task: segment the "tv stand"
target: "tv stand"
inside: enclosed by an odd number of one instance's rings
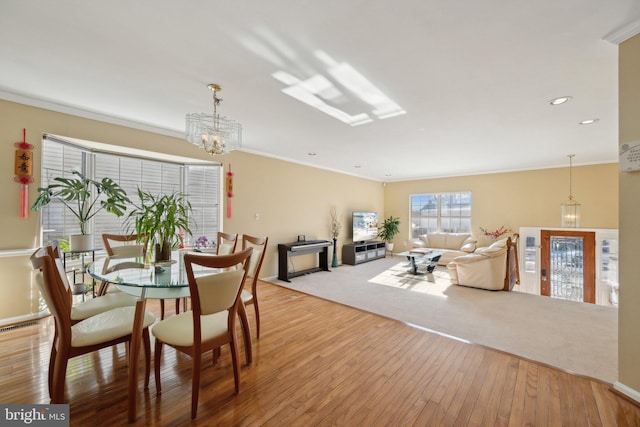
[[[373,260],[383,258],[386,256],[386,246],[385,242],[375,241],[367,241],[356,243],[343,245],[342,252],[342,263],[350,265],[354,265]]]

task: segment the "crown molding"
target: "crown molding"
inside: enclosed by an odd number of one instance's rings
[[[604,40],[614,44],[618,45],[640,33],[640,18],[627,24],[607,34],[603,38]]]
[[[134,121],[119,117],[112,116],[88,110],[27,95],[13,92],[4,89],[0,86],[0,99],[56,112],[98,121],[153,133],[184,139],[184,133],[177,130],[159,127],[154,125]]]

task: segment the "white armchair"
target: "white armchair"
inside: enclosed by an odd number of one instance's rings
[[[454,258],[447,266],[450,277],[451,284],[466,286],[490,290],[502,290],[505,286],[505,279],[507,272],[507,239],[503,239],[495,242],[491,245],[487,247],[478,248],[474,253]]]

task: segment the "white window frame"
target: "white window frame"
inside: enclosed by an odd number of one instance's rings
[[[431,193],[411,194],[409,197],[409,216],[411,225],[410,238],[417,238],[419,235],[424,234],[428,231],[435,232],[471,232],[472,206],[472,195],[471,191],[460,191],[458,192],[449,192]],[[468,215],[462,215],[463,207],[467,205],[458,205],[458,214],[455,215],[443,213],[443,205],[442,200],[448,197],[456,197],[461,199],[468,198]],[[414,215],[414,206],[416,198],[430,199],[434,202],[433,215]],[[420,226],[420,223],[425,223],[426,219],[426,226]],[[442,225],[447,222],[448,226]]]

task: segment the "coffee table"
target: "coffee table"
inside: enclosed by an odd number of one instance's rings
[[[441,252],[420,250],[421,251],[406,251],[398,253],[397,255],[402,256],[406,256],[411,264],[411,269],[406,272],[416,275],[428,273],[432,273],[436,266],[439,259],[442,254]],[[426,271],[419,271],[419,265],[426,265]]]

